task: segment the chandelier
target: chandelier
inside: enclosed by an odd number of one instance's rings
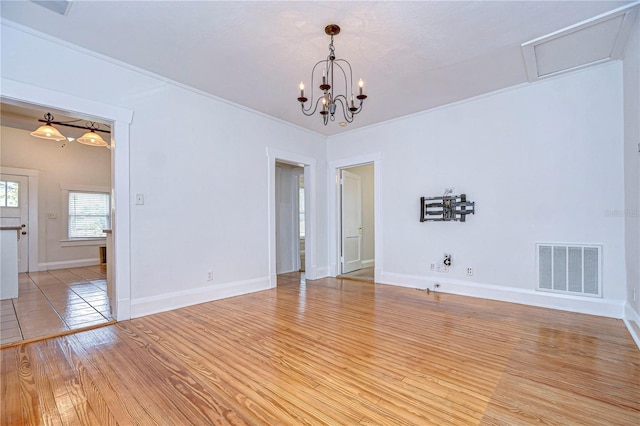
[[[41,126],[30,134],[33,136],[44,139],[58,141],[67,140],[71,141],[74,138],[68,138],[61,134],[52,124],[80,129],[88,130],[82,137],[75,139],[78,142],[86,145],[99,147],[104,146],[108,146],[108,143],[95,131],[110,134],[110,131],[100,129],[100,124],[93,122],[86,122],[85,126],[74,124],[72,124],[83,120],[75,120],[62,122],[56,121],[50,113],[46,113],[44,116],[44,120],[41,119],[37,121],[47,124]]]
[[[331,37],[328,57],[316,63],[312,70],[311,77],[311,101],[305,106],[309,99],[305,97],[304,82],[300,82],[300,97],[296,98],[300,102],[302,113],[310,117],[320,108],[319,112],[322,116],[324,125],[328,125],[328,120],[335,121],[335,113],[339,106],[345,121],[349,123],[353,122],[355,115],[361,112],[363,105],[363,101],[368,97],[363,92],[364,81],[359,80],[357,96],[354,92],[352,69],[350,63],[344,59],[336,59],[333,37],[340,33],[340,26],[332,24],[325,27],[325,33]],[[322,72],[322,82],[318,87],[321,92],[314,97],[314,81],[317,75],[319,79],[320,68]],[[355,98],[359,101],[356,107]]]

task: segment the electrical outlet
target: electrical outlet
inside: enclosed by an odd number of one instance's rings
[[[207,281],[212,281],[213,279],[213,273],[210,269],[207,273]]]
[[[466,272],[467,276],[473,276],[473,267],[467,267]]]
[[[436,268],[436,264],[435,263],[431,263],[430,266],[430,271],[435,271]]]

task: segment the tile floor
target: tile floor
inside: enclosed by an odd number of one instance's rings
[[[374,282],[374,267],[366,267],[351,272],[349,273],[340,275],[338,278],[358,280],[361,281],[367,281]]]
[[[0,345],[7,344],[65,333],[69,331],[111,322],[112,318],[109,309],[109,302],[106,290],[106,268],[102,266],[85,267],[19,274],[19,297],[0,301]]]

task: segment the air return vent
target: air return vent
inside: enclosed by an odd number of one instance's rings
[[[537,290],[595,297],[601,297],[601,260],[602,246],[595,245],[551,244],[536,244],[538,279]]]
[[[623,57],[629,35],[633,29],[638,13],[639,5],[635,2],[593,18],[527,42],[521,45],[524,60],[529,80],[532,81],[588,66],[612,60],[618,60]]]
[[[37,4],[63,16],[67,15],[68,12],[71,5],[71,1],[63,0],[32,0],[32,2]]]

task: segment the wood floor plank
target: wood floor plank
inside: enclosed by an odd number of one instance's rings
[[[43,352],[47,350],[45,346],[29,346],[31,353],[32,364],[34,369],[34,381],[42,406],[40,410],[41,419],[43,424],[52,425],[65,425],[69,424],[64,417],[68,417],[68,408],[64,403],[58,392],[58,378],[55,374],[51,374],[51,369],[47,367],[48,362]],[[59,412],[61,407],[64,413]]]
[[[91,379],[90,374],[85,365],[90,365],[90,363],[83,363],[73,350],[69,341],[71,337],[66,337],[48,340],[46,344],[55,344],[64,355],[57,360],[56,364],[61,368],[66,368],[70,371],[65,382],[75,409],[79,416],[82,420],[81,424],[96,424],[113,426],[118,424],[115,418],[115,413],[108,407],[107,402],[103,396],[103,390]]]
[[[16,356],[18,375],[19,389],[15,389],[19,392],[23,419],[25,423],[32,424],[38,424],[42,423],[41,418],[46,413],[47,416],[52,414],[46,412],[46,408],[50,408],[42,404],[42,400],[46,400],[50,395],[46,390],[40,395],[34,376],[34,369],[31,354],[33,347],[27,346],[19,346],[15,352]]]
[[[2,349],[0,424],[116,424],[323,425],[527,425],[531,424],[640,425],[640,353],[620,320],[446,294],[421,292],[413,289],[334,279],[301,282],[298,274],[279,275],[277,288],[153,315],[82,333]],[[75,282],[68,273],[59,273],[59,279]],[[77,291],[90,292],[89,282]],[[36,275],[36,280],[47,281],[46,275]],[[93,271],[78,275],[90,277]]]
[[[87,332],[82,335],[73,335],[65,336],[63,342],[66,355],[70,359],[76,370],[80,385],[80,391],[84,392],[94,411],[100,420],[106,424],[141,424],[162,425],[161,417],[144,403],[145,396],[151,398],[152,393],[145,393],[146,389],[133,381],[122,380],[128,372],[135,369],[130,359],[123,362],[119,354],[119,346],[112,352],[113,358],[105,360],[102,345],[93,346],[93,338],[87,338]],[[140,362],[143,358],[137,357]]]
[[[142,386],[149,385],[164,395],[173,395],[159,406],[171,407],[168,412],[178,412],[195,423],[230,424],[247,424],[234,409],[228,407],[224,400],[217,395],[206,392],[202,384],[191,370],[184,365],[180,360],[163,351],[158,345],[146,340],[132,328],[125,325],[117,325],[118,333],[129,337],[123,342],[127,343],[127,347],[121,346],[119,352],[125,358],[137,354],[144,357],[147,362],[137,366],[136,371],[129,371],[130,376],[136,377],[135,382]]]
[[[207,358],[196,352],[187,350],[186,346],[180,341],[176,341],[173,347],[179,347],[181,352],[186,351],[180,355],[193,362],[197,362],[207,366],[206,371],[207,376],[214,375],[216,386],[223,386],[227,389],[223,392],[228,392],[230,397],[237,391],[243,401],[250,393],[252,397],[257,399],[252,402],[260,401],[265,411],[276,417],[270,421],[283,417],[289,422],[295,422],[294,418],[286,418],[286,412],[281,410],[282,403],[275,405],[271,403],[272,399],[270,395],[257,391],[255,386],[251,386],[252,381],[243,376],[239,376],[234,363],[231,364],[222,359],[226,356],[235,359],[255,359],[254,355],[241,346],[237,346],[235,351],[230,351],[222,346],[215,360],[207,362]],[[208,328],[204,328],[199,324],[193,322],[188,318],[181,317],[176,321],[185,321],[190,330],[189,337],[193,337],[195,333],[204,332],[208,341],[212,342],[213,346],[218,346],[215,340],[215,331]],[[267,371],[273,371],[274,365],[267,360],[261,360],[259,374],[263,376],[266,381],[274,378]],[[287,376],[292,376],[297,380],[305,379],[294,372],[282,370],[278,373]],[[152,318],[144,322],[155,321]],[[156,327],[162,327],[157,322]],[[200,367],[198,371],[205,371]],[[249,386],[244,386],[245,382]],[[262,416],[267,416],[263,412]]]
[[[335,361],[342,359],[346,362],[350,363],[349,370],[355,370],[353,364],[360,358],[352,355],[343,355],[339,353],[331,352],[330,357]],[[397,370],[399,364],[405,364],[404,360],[396,357],[390,352],[379,350],[380,353],[384,354],[385,358],[392,360],[386,364],[393,367]],[[335,347],[344,347],[347,345],[352,349],[354,344],[353,340],[349,342],[343,340],[337,341],[335,345],[329,345]],[[326,350],[322,350],[327,347],[322,344],[318,343],[317,349],[318,351],[316,356],[323,357]],[[317,335],[311,339],[305,341],[304,347],[310,347],[316,344]],[[415,366],[420,364],[421,360],[414,358],[409,361]],[[346,374],[345,370],[337,373],[338,379]],[[480,367],[476,364],[471,368],[477,372]],[[387,376],[383,378],[387,384],[392,377]],[[488,383],[486,374],[482,379],[482,383]],[[372,374],[370,365],[367,369],[368,376]],[[436,365],[430,360],[428,360],[427,366]],[[324,377],[330,377],[330,372],[325,371]],[[491,386],[488,391],[487,398],[491,394],[492,388]],[[438,364],[441,365],[446,362],[442,358]],[[366,354],[366,349],[358,352]],[[444,373],[451,372],[449,367]],[[296,336],[296,340],[300,340],[300,336]],[[495,385],[497,379],[493,381]],[[412,375],[412,372],[407,373]]]
[[[43,345],[39,345],[41,360],[46,375],[49,379],[54,389],[53,392],[60,414],[63,425],[99,423],[88,404],[85,396],[81,393],[77,392],[77,377],[65,358],[60,346],[58,340],[51,339],[43,342]]]
[[[0,373],[1,378],[0,383],[0,412],[2,412],[0,424],[15,425],[24,423],[23,419],[20,393],[19,374],[17,348],[13,347],[0,351]]]
[[[258,356],[259,351],[253,350],[241,354],[235,351],[229,352],[225,350],[220,359],[223,365],[232,365],[225,371],[237,381],[244,380],[245,378],[258,375],[262,376],[269,385],[262,394],[263,398],[270,400],[277,399],[284,393],[289,393],[286,389],[295,388],[297,397],[303,388],[316,387],[317,383],[311,383],[302,376],[285,368],[279,369],[277,364],[268,358]],[[324,414],[319,414],[317,407],[309,407],[305,404],[301,405],[291,403],[285,399],[285,403],[289,405],[288,410],[293,414],[292,421],[296,424],[316,424],[318,415],[324,418]],[[253,349],[259,346],[253,345]],[[316,421],[310,421],[314,417]],[[196,323],[191,323],[196,327]],[[232,359],[233,363],[228,362]]]
[[[288,412],[280,409],[280,405],[272,406],[268,398],[264,397],[247,383],[240,381],[228,374],[218,357],[214,360],[206,354],[210,347],[205,346],[199,347],[182,345],[172,337],[176,333],[164,333],[163,324],[154,322],[153,318],[144,319],[144,325],[141,320],[131,321],[132,325],[141,330],[151,339],[162,345],[165,349],[181,359],[194,371],[206,378],[212,387],[228,400],[235,400],[243,405],[243,412],[249,412],[263,424],[295,424],[294,418],[289,416]],[[208,340],[197,338],[202,343]]]

